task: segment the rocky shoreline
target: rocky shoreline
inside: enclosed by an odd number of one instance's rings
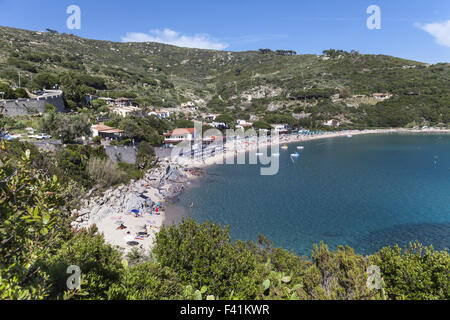
[[[155,168],[149,170],[141,180],[133,181],[126,185],[116,186],[107,190],[100,196],[94,195],[96,190],[91,190],[80,203],[80,208],[72,211],[72,215],[77,219],[71,225],[77,229],[88,228],[93,225],[97,226],[100,233],[103,233],[108,243],[122,247],[126,251],[136,246],[142,249],[151,249],[155,235],[165,223],[165,206],[168,201],[177,197],[185,188],[186,184],[189,179],[199,175],[200,169],[193,170],[160,158]]]

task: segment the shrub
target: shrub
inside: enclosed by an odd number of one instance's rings
[[[146,169],[150,168],[150,167],[153,162],[155,158],[155,153],[154,149],[150,144],[146,142],[142,142],[139,147],[139,148],[136,161],[137,167],[140,169]]]
[[[159,266],[151,262],[147,262],[130,268],[123,273],[119,283],[116,283],[112,285],[107,294],[109,299],[114,300],[152,300],[175,299],[180,299],[183,288],[176,273],[167,268]]]
[[[398,300],[411,299],[434,299],[448,300],[450,296],[450,257],[447,251],[438,252],[431,247],[425,247],[418,243],[414,243],[404,250],[397,246],[393,248],[384,248],[379,252],[373,256],[373,264],[379,266],[382,275],[386,284],[386,292],[389,298]]]
[[[38,260],[47,257],[49,248],[57,243],[61,235],[68,231],[68,225],[64,223],[60,209],[64,203],[58,193],[60,186],[56,177],[49,178],[40,170],[31,167],[31,152],[27,150],[20,161],[12,164],[12,159],[0,165],[0,179],[2,183],[0,187],[0,218],[1,222],[0,229],[0,299],[44,299],[48,294],[48,277],[38,266]]]
[[[97,234],[97,229],[93,226],[91,229],[82,231],[63,244],[61,248],[47,260],[42,262],[42,267],[50,276],[50,280],[53,285],[51,289],[51,298],[62,298],[67,289],[67,278],[68,280],[67,267],[74,265],[80,267],[81,271],[81,289],[83,294],[83,298],[94,299],[103,299],[107,298],[107,291],[113,284],[119,281],[121,272],[123,272],[123,266],[121,262],[120,251],[105,243],[103,236]],[[75,296],[73,298],[77,299],[79,297]]]
[[[257,260],[245,244],[239,242],[231,243],[228,228],[224,229],[217,225],[210,223],[197,224],[191,219],[183,221],[178,227],[163,228],[156,236],[156,245],[154,249],[157,259],[161,266],[170,268],[178,274],[183,285],[191,285],[195,288],[207,287],[207,293],[222,298],[227,298],[234,293],[239,298],[251,299],[256,297],[259,289],[258,281]]]
[[[87,171],[92,180],[97,184],[103,187],[107,187],[121,183],[123,181],[124,177],[122,172],[119,168],[116,163],[109,159],[102,159],[94,157],[88,161]]]

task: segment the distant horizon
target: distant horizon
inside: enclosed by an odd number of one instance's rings
[[[298,0],[284,0],[274,3],[267,0],[238,0],[218,1],[196,0],[188,2],[176,0],[170,2],[135,0],[124,2],[74,0],[0,0],[0,18],[1,24],[24,30],[42,30],[47,28],[89,39],[118,42],[155,42],[190,48],[209,49],[232,52],[243,52],[264,48],[293,50],[299,53],[319,54],[325,49],[335,48],[350,51],[354,49],[366,54],[382,54],[430,64],[450,62],[450,0],[417,0],[413,1],[401,0],[349,0],[345,1],[319,0],[313,2]],[[77,19],[71,19],[77,13]]]
[[[119,44],[136,43],[155,43],[187,49],[203,50],[207,51],[228,52],[238,53],[253,52],[258,52],[259,49],[270,49],[274,51],[277,50],[286,50],[286,48],[271,48],[264,46],[260,48],[251,49],[239,51],[237,50],[213,49],[196,48],[188,47],[183,47],[171,44],[161,42],[151,41],[139,42],[131,41],[127,42],[121,41],[116,41],[104,39],[99,39],[84,37],[66,31],[62,32],[55,29],[59,34],[63,34],[70,35],[83,39],[97,41],[110,42]],[[388,56],[405,60],[432,65],[437,64],[450,64],[450,62],[439,61],[434,63],[430,63],[425,61],[416,60],[412,60],[408,58],[388,54],[384,53],[380,53],[362,52],[355,48],[351,50],[357,50],[361,55],[381,55]],[[0,25],[1,27],[19,30],[31,32],[39,32],[50,33],[46,30],[35,30],[18,28],[4,25]],[[323,50],[335,49],[348,51],[341,48],[333,48],[325,48],[320,52],[315,53],[311,53],[303,52],[297,53],[297,56],[306,55],[323,55]]]

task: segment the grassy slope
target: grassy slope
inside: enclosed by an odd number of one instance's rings
[[[44,72],[60,73],[71,70],[75,62],[76,72],[91,74],[105,78],[109,90],[133,91],[146,102],[151,103],[165,101],[165,104],[174,106],[186,101],[202,98],[209,102],[214,96],[219,97],[227,105],[241,106],[246,104],[246,93],[250,93],[262,87],[271,91],[281,89],[275,96],[263,101],[267,104],[272,101],[289,101],[288,97],[295,91],[316,88],[346,89],[350,94],[368,94],[376,92],[389,92],[400,95],[410,92],[416,92],[444,96],[449,96],[450,64],[440,64],[431,66],[421,63],[383,55],[367,55],[347,56],[326,60],[314,55],[281,56],[273,54],[263,55],[255,51],[243,52],[231,52],[183,48],[157,43],[121,43],[84,39],[72,35],[43,33],[0,27],[0,79],[16,81],[18,68],[7,62],[11,52],[17,52],[22,60],[33,60],[32,55],[36,56],[42,61],[28,61],[39,73]],[[32,78],[35,74],[21,70],[23,79]],[[61,61],[55,61],[54,56],[59,56]],[[175,87],[163,85],[171,82]],[[50,58],[41,59],[47,53]],[[154,85],[145,86],[146,82]]]

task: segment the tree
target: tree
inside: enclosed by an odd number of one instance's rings
[[[15,94],[17,98],[29,98],[29,96],[26,90],[22,88],[18,88],[15,90]]]
[[[13,164],[9,161],[0,167],[0,210],[0,257],[0,296],[1,300],[10,299],[42,299],[47,296],[49,287],[48,276],[38,265],[39,260],[47,256],[50,248],[56,243],[67,230],[68,225],[63,220],[60,209],[64,203],[58,192],[60,186],[56,177],[49,178],[41,171],[31,167],[31,155],[28,149],[25,154],[18,163]]]
[[[17,98],[16,94],[13,89],[8,85],[10,84],[4,83],[0,83],[0,92],[4,92],[3,98],[6,99],[15,99]]]
[[[432,246],[426,247],[417,242],[411,244],[403,250],[398,246],[391,248],[384,248],[376,254],[372,258],[374,264],[380,267],[380,271],[386,284],[386,293],[390,299],[399,300],[409,299],[418,300],[428,299],[435,300],[448,300],[450,297],[450,256],[447,251],[435,251]]]
[[[88,136],[91,134],[89,116],[84,114],[72,115],[65,115],[57,113],[52,110],[49,110],[50,112],[45,113],[42,118],[40,124],[40,129],[44,132],[51,134],[55,138],[60,139],[65,143],[73,143],[76,139],[84,136]]]
[[[49,73],[41,73],[34,78],[32,84],[34,88],[39,89],[50,89],[52,88],[59,83],[59,80],[57,76],[53,74]]]
[[[123,265],[121,262],[120,252],[111,246],[106,244],[102,235],[97,235],[97,227],[92,227],[88,230],[84,230],[75,235],[67,241],[50,257],[42,262],[42,268],[50,275],[50,279],[53,284],[51,292],[51,298],[57,298],[70,297],[74,299],[86,298],[91,299],[106,299],[108,290],[113,284],[118,282],[123,271]],[[67,268],[72,265],[77,265],[81,270],[81,292],[67,292]]]
[[[264,121],[257,121],[253,123],[253,128],[258,131],[259,130],[263,129],[266,130],[271,130],[272,128],[270,124]]]
[[[107,293],[109,300],[151,300],[174,299],[181,299],[182,297],[183,287],[180,282],[178,275],[172,270],[158,265],[151,262],[147,262],[128,269],[122,273],[120,281],[113,284]]]
[[[194,122],[189,120],[177,120],[175,124],[177,128],[194,128]]]
[[[153,147],[148,143],[144,141],[140,143],[136,161],[136,165],[137,165],[139,169],[148,169],[154,161],[155,159],[155,152]]]
[[[215,122],[221,123],[225,123],[227,126],[232,127],[233,127],[235,121],[234,120],[232,116],[223,114],[225,115],[218,115],[220,116],[216,117]]]
[[[228,232],[228,228],[224,229],[217,225],[210,223],[197,224],[191,219],[182,221],[181,225],[164,228],[156,235],[156,244],[154,251],[157,260],[161,266],[169,268],[177,273],[182,284],[191,285],[195,288],[207,287],[207,294],[217,296],[221,298],[227,298],[234,293],[238,297],[250,299],[255,297],[259,289],[258,282],[260,278],[258,274],[256,258],[244,243],[239,242],[232,243]]]

